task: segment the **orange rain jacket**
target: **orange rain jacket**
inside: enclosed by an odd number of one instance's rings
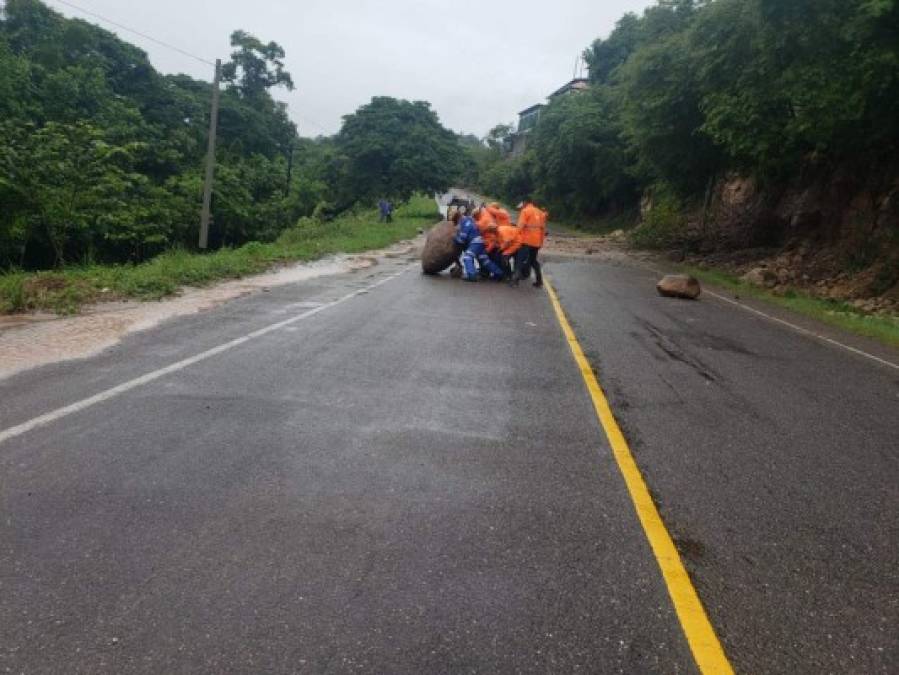
[[[518,226],[521,231],[521,240],[522,244],[538,248],[542,247],[544,242],[546,229],[547,214],[543,211],[531,203],[527,203],[520,211],[518,219]]]
[[[511,218],[508,212],[497,204],[491,204],[484,208],[493,216],[498,226],[507,225],[512,225]]]
[[[488,253],[497,249],[498,245],[497,223],[493,216],[486,208],[481,208],[476,221],[476,223],[484,241],[485,247]]]
[[[498,245],[503,256],[512,256],[521,248],[520,229],[511,223],[505,224],[498,225]]]

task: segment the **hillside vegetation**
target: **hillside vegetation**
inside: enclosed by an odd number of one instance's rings
[[[292,227],[283,230],[275,241],[269,243],[251,242],[235,248],[224,247],[210,254],[200,254],[183,249],[170,250],[144,263],[115,265],[71,265],[64,269],[38,272],[12,272],[0,275],[0,313],[42,310],[63,313],[75,312],[84,304],[101,300],[135,299],[154,300],[173,294],[182,286],[201,286],[221,279],[234,278],[261,272],[277,264],[298,261],[306,261],[337,253],[354,253],[379,249],[397,241],[410,238],[439,219],[433,199],[415,195],[395,212],[392,224],[379,223],[376,209],[354,209],[328,222],[304,216]]]
[[[212,85],[184,75],[158,74],[142,50],[85,21],[66,19],[38,0],[8,0],[0,11],[0,271],[13,275],[2,284],[16,287],[16,271],[142,262],[174,249],[154,265],[169,269],[196,245]],[[379,197],[404,202],[415,193],[445,188],[457,178],[462,166],[455,134],[443,127],[428,103],[377,97],[346,118],[339,134],[314,140],[299,137],[284,105],[271,98],[273,88],[294,86],[284,66],[284,49],[238,29],[231,35],[232,55],[224,65],[210,247],[239,247],[249,242],[273,242],[305,217],[324,224],[362,204],[370,208]],[[334,241],[333,227],[316,227],[324,243]],[[6,308],[33,307],[31,300],[6,302]],[[380,242],[385,229],[373,236]]]
[[[805,262],[789,271],[815,282],[843,271],[851,273],[871,269],[869,293],[884,293],[899,282],[899,81],[899,2],[892,0],[662,0],[641,15],[626,14],[607,38],[597,40],[585,50],[591,85],[587,92],[555,98],[543,111],[522,156],[508,159],[502,149],[512,129],[504,124],[493,129],[470,180],[484,192],[514,200],[531,192],[558,217],[586,221],[643,212],[631,241],[643,247],[681,250],[686,256],[757,248],[762,258],[772,249],[811,247],[801,251]]]

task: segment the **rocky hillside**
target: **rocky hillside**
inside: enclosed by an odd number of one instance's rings
[[[732,174],[713,185],[703,203],[691,209],[671,257],[693,263],[711,265],[744,276],[746,280],[776,291],[799,287],[821,297],[845,300],[867,311],[899,311],[899,170],[885,171],[870,169],[864,173],[846,168],[830,172],[810,167],[803,176],[785,186],[761,186],[751,179]],[[643,205],[643,217],[651,219],[653,200],[647,197]]]

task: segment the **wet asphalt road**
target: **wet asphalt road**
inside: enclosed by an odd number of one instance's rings
[[[360,290],[393,274],[403,273],[372,290],[0,444],[0,669],[12,672],[626,672],[695,672],[693,660],[621,477],[544,292],[423,277],[405,261],[386,261],[371,270],[283,287],[139,333],[93,359],[49,366],[0,381],[0,431]],[[722,642],[738,673],[896,672],[899,613],[899,469],[899,374],[798,334],[708,297],[694,304],[655,297],[650,273],[634,267],[552,260],[546,268],[610,399]]]

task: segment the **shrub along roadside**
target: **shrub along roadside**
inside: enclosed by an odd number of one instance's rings
[[[784,295],[778,295],[751,285],[732,275],[716,270],[705,270],[690,266],[683,266],[682,270],[709,284],[777,305],[856,334],[873,338],[885,344],[899,347],[899,317],[891,316],[869,315],[844,302],[823,299],[811,296],[798,290],[789,291]]]
[[[686,215],[686,206],[673,190],[665,185],[655,186],[653,193],[653,204],[642,220],[629,233],[630,243],[637,248],[656,250],[672,247],[682,243],[685,235]]]
[[[428,197],[416,196],[397,209],[391,224],[379,223],[377,211],[369,210],[348,213],[332,221],[327,222],[301,217],[296,226],[287,230],[273,243],[252,242],[238,248],[224,248],[209,254],[199,254],[177,249],[164,253],[145,263],[134,265],[97,265],[73,267],[59,271],[37,272],[13,272],[0,274],[0,314],[41,310],[66,313],[76,313],[82,305],[100,300],[131,298],[143,300],[156,300],[175,293],[182,285],[201,286],[218,280],[241,277],[262,272],[278,263],[311,260],[335,253],[354,253],[380,248],[415,235],[419,229],[429,225],[438,219],[434,202]]]

